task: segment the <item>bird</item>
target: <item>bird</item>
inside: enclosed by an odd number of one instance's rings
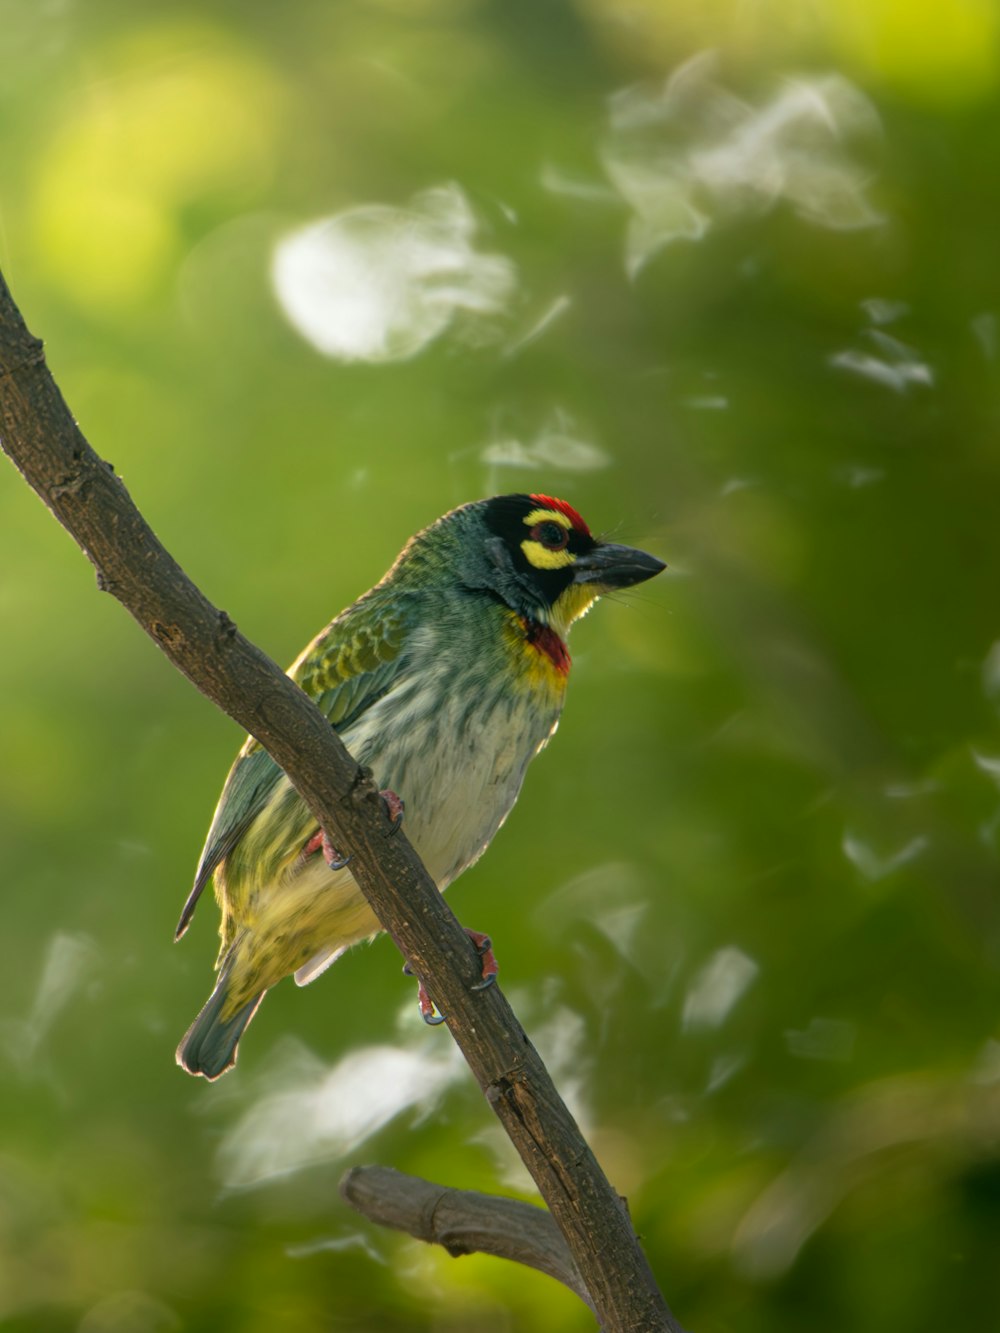
[[[641,583],[666,568],[655,555],[596,537],[572,504],[545,494],[516,493],[469,502],[445,514],[409,539],[384,578],[341,613],[308,644],[287,672],[325,714],[356,762],[370,770],[383,794],[391,829],[403,818],[410,841],[441,891],[482,855],[518,798],[527,767],[557,729],[572,661],[565,642],[570,628],[601,595]],[[257,740],[248,735],[225,781],[174,938],[185,934],[202,891],[212,881],[221,916],[216,986],[177,1048],[176,1062],[189,1073],[214,1081],[235,1063],[239,1040],[268,989],[289,975],[306,986],[356,943],[374,937],[382,928],[340,854],[281,769]],[[484,982],[497,971],[488,937],[468,931],[483,955]],[[424,1017],[434,1022],[433,1007],[421,986],[419,997]]]

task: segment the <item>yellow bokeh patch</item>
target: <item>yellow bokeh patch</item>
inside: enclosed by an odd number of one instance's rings
[[[216,31],[200,25],[154,28],[101,53],[102,78],[76,94],[39,161],[32,198],[32,238],[45,268],[64,291],[91,310],[102,306],[119,308],[145,300],[178,258],[182,244],[183,212],[193,205],[235,197],[243,205],[269,178],[273,168],[281,92],[267,67]]]
[[[986,95],[996,87],[1000,65],[1000,12],[993,0],[953,0],[945,5],[936,0],[838,0],[827,5],[827,18],[834,45],[851,64],[918,101],[934,104],[968,102]]]
[[[718,47],[728,68],[760,73],[805,61],[814,67],[835,63],[846,77],[863,76],[868,93],[880,85],[893,88],[914,102],[935,106],[967,104],[991,95],[1000,79],[1000,7],[995,0],[815,0],[685,0],[669,5],[660,0],[630,0],[628,24],[617,21],[621,0],[577,0],[586,21],[599,28],[603,39],[623,49],[630,59],[644,61],[655,74],[676,65],[684,53]]]

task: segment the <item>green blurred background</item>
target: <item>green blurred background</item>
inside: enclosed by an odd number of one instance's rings
[[[490,853],[449,894],[462,922],[492,932],[507,990],[633,1214],[668,1300],[694,1332],[986,1328],[995,1302],[1000,1209],[1000,921],[996,897],[1000,806],[1000,525],[997,502],[998,10],[987,0],[673,3],[662,0],[360,0],[136,5],[0,3],[0,264],[83,429],[195,581],[280,663],[382,573],[408,534],[459,502],[498,490],[545,490],[569,498],[593,525],[663,555],[670,575],[596,611],[574,632],[574,677],[563,725]],[[0,863],[5,903],[0,958],[0,1324],[12,1330],[124,1333],[332,1330],[584,1330],[594,1325],[573,1297],[545,1278],[477,1257],[458,1261],[357,1221],[335,1193],[345,1165],[374,1160],[458,1186],[534,1195],[444,1032],[424,1030],[390,943],[357,950],[308,991],[279,986],[253,1024],[236,1071],[211,1087],[175,1069],[173,1047],[208,992],[215,942],[211,903],[180,947],[170,941],[219,787],[241,735],[183,681],[96,583],[87,562],[7,465],[0,473]],[[330,217],[317,252],[302,251],[302,228]],[[275,252],[303,259],[291,293]],[[305,337],[289,316],[296,299],[313,321]],[[335,326],[335,356],[313,344]]]

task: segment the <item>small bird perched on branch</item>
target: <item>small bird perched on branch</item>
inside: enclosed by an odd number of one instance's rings
[[[484,852],[517,798],[527,766],[556,730],[571,662],[565,642],[570,626],[604,593],[638,584],[662,571],[664,562],[642,551],[596,539],[573,506],[545,495],[513,494],[465,504],[413,536],[383,579],[331,622],[302,653],[288,673],[327,715],[354,759],[374,772],[393,828],[406,808],[407,833],[435,883],[443,890]],[[235,1063],[238,1041],[268,988],[292,973],[300,986],[313,980],[353,944],[376,935],[381,927],[341,855],[267,751],[249,736],[227,777],[175,937],[184,935],[204,886],[212,879],[222,915],[217,985],[177,1049],[177,1062],[189,1072],[214,1080]],[[484,982],[497,972],[487,937],[468,932],[482,952]],[[421,986],[421,1009],[431,1022],[434,1009]]]

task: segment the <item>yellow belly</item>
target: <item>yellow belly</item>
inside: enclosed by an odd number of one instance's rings
[[[441,890],[479,857],[504,821],[518,796],[527,765],[556,728],[566,680],[547,659],[531,664],[516,687],[490,692],[480,689],[397,689],[374,706],[343,737],[352,754],[372,769],[379,784],[396,792],[405,802],[405,831]],[[284,778],[270,802],[217,873],[216,890],[224,909],[223,946],[219,962],[230,971],[226,1016],[287,975],[297,972],[300,983],[311,980],[350,946],[379,932],[380,926],[348,869],[331,872],[319,850],[306,859],[300,853],[316,828],[311,816]]]

